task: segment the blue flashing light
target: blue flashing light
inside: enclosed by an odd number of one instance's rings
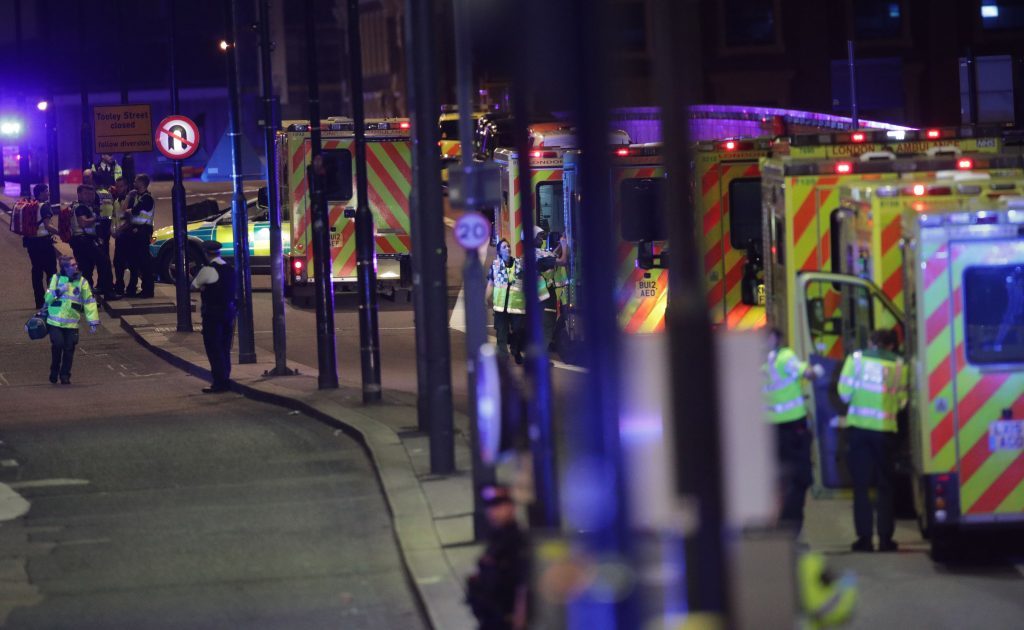
[[[993,19],[998,18],[1000,14],[999,10],[999,6],[996,4],[981,4],[981,17],[987,19]]]
[[[895,19],[900,18],[901,14],[900,9],[900,5],[897,3],[891,3],[888,8],[888,13],[890,18]]]

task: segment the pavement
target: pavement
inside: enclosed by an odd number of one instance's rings
[[[336,390],[319,390],[315,368],[289,361],[289,367],[299,372],[292,376],[269,376],[274,361],[239,366],[236,358],[232,370],[232,389],[250,398],[302,412],[350,435],[366,448],[385,496],[402,559],[433,629],[473,628],[474,622],[464,602],[464,578],[472,571],[482,547],[473,541],[471,459],[468,436],[468,418],[456,413],[456,473],[440,476],[430,474],[429,437],[418,431],[416,401],[413,395],[387,390],[380,404],[363,405],[359,388],[343,386]],[[108,312],[120,318],[121,327],[145,347],[173,365],[201,378],[209,379],[208,363],[202,343],[200,323],[194,323],[194,332],[178,332],[174,312],[132,314],[136,311],[174,302],[173,287],[158,284],[153,300],[126,299],[108,304]],[[267,352],[257,356],[273,358]]]

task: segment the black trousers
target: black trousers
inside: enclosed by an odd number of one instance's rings
[[[850,427],[847,431],[849,452],[848,465],[853,484],[854,502],[854,523],[858,539],[872,539],[874,522],[877,518],[877,533],[881,542],[891,541],[894,533],[893,492],[894,455],[896,445],[896,434]],[[877,491],[876,501],[873,505],[869,493],[873,484]]]
[[[82,276],[93,288],[98,284],[94,281],[93,275],[97,265],[98,249],[95,235],[81,234],[72,237],[70,245]]]
[[[129,267],[131,243],[128,233],[114,239],[113,273],[114,279],[114,290],[119,293],[125,293],[125,274]]]
[[[806,493],[812,482],[812,470],[811,455],[812,437],[808,427],[806,417],[801,419],[776,425],[777,453],[780,469],[780,477],[782,488],[782,507],[779,520],[782,525],[792,528],[798,534],[803,526]]]
[[[229,319],[210,317],[204,317],[202,334],[205,350],[211,367],[212,383],[213,388],[228,388],[231,366],[231,349],[233,340],[234,324],[233,318]]]
[[[49,332],[51,343],[51,364],[50,369],[51,375],[57,375],[66,379],[70,378],[75,348],[79,340],[79,332],[77,328],[66,328],[50,325]]]
[[[37,309],[41,309],[44,304],[45,291],[50,278],[57,273],[57,254],[50,236],[43,237],[30,237],[23,240],[29,256],[31,265],[31,281]]]
[[[152,296],[154,289],[153,265],[152,258],[149,252],[149,243],[154,229],[150,226],[136,226],[128,229],[125,235],[129,240],[129,257],[128,261],[129,281],[126,293],[134,294],[140,280],[141,282],[141,296]]]
[[[507,358],[509,354],[510,337],[512,332],[513,318],[520,316],[495,311],[493,314],[493,321],[497,340],[496,355],[500,358]]]

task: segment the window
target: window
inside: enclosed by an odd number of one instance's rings
[[[981,0],[980,12],[982,27],[987,30],[1008,30],[1024,28],[1024,0]]]
[[[877,40],[894,39],[902,37],[904,19],[902,2],[898,0],[856,0],[853,4],[853,22],[855,38],[859,40]]]
[[[965,269],[963,277],[965,344],[967,359],[972,364],[999,364],[1024,363],[1024,265],[1006,265],[1002,266],[976,266]]]
[[[647,51],[648,47],[646,4],[645,0],[623,0],[612,4],[612,40],[617,50],[634,53]]]
[[[776,44],[776,4],[774,0],[723,0],[724,16],[724,43],[726,47],[738,47],[767,46]]]
[[[563,185],[561,181],[540,182],[536,188],[537,212],[537,225],[547,232],[556,232],[560,234],[564,233],[564,214]]]
[[[730,243],[733,249],[745,251],[752,246],[760,251],[762,244],[761,179],[757,178],[739,178],[732,180],[729,184],[729,217]]]
[[[634,242],[651,242],[667,239],[663,215],[663,207],[665,196],[665,178],[639,179],[624,179],[620,186],[621,214],[621,236],[623,240]]]
[[[459,140],[459,119],[443,120],[439,124],[440,136],[442,140]]]

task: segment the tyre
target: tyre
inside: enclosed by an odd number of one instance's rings
[[[161,249],[157,263],[157,269],[160,279],[164,282],[173,284],[176,280],[176,251],[172,242]],[[190,242],[186,249],[188,269],[188,279],[190,283],[193,280],[201,267],[205,264],[205,258],[199,248]]]

